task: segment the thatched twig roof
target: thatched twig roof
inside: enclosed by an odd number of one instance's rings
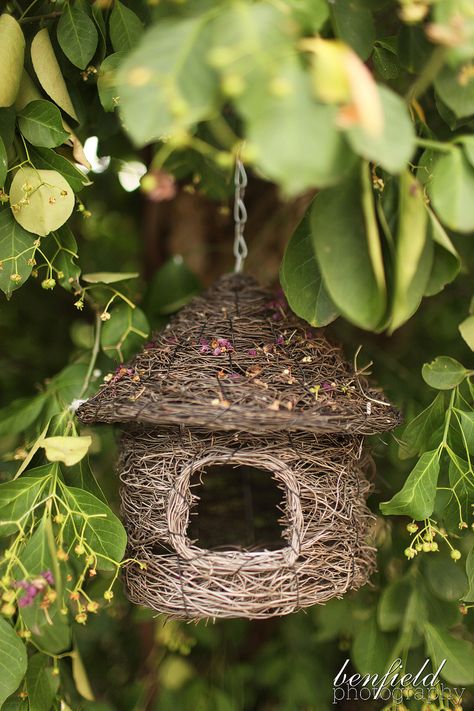
[[[284,301],[258,285],[254,279],[240,275],[226,275],[200,296],[195,298],[172,319],[167,327],[155,337],[131,363],[118,369],[98,393],[79,408],[77,415],[82,422],[135,422],[164,425],[175,424],[217,430],[236,430],[263,433],[280,430],[326,433],[370,434],[391,429],[400,422],[400,415],[385,399],[381,393],[369,387],[343,358],[340,349],[330,344],[320,329],[313,329],[290,312]]]

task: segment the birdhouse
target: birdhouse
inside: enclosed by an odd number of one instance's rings
[[[366,583],[375,566],[375,550],[368,539],[373,519],[365,503],[371,487],[366,474],[368,459],[362,448],[364,436],[394,428],[400,417],[380,392],[370,389],[322,334],[294,316],[283,301],[260,287],[254,279],[238,274],[224,276],[210,289],[183,308],[128,366],[119,367],[97,394],[79,407],[78,416],[83,423],[120,423],[122,430],[119,463],[123,520],[128,534],[129,556],[138,562],[125,566],[124,576],[129,599],[172,617],[190,619],[235,617],[262,618],[285,614],[341,595]]]

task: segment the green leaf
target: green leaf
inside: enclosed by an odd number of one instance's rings
[[[471,166],[474,167],[474,135],[464,135],[462,136],[457,136],[455,141],[461,144],[465,155]]]
[[[31,60],[38,79],[42,87],[48,96],[62,109],[78,122],[78,118],[73,105],[57,60],[50,39],[48,29],[45,27],[36,34],[31,44]]]
[[[445,416],[444,392],[440,392],[429,406],[408,423],[403,432],[400,438],[399,455],[402,460],[420,454],[429,446],[432,435],[437,430],[443,425]]]
[[[464,380],[468,373],[462,364],[450,357],[446,356],[439,356],[430,363],[424,363],[422,370],[422,377],[429,386],[441,390],[448,390],[454,388]]]
[[[356,0],[336,0],[329,4],[331,17],[331,22],[336,36],[348,44],[363,60],[367,60],[371,53],[375,39],[375,27],[372,13],[363,3]]]
[[[97,557],[97,569],[102,570],[115,570],[114,562],[119,563],[124,556],[127,540],[125,531],[120,521],[106,504],[90,493],[78,488],[64,486],[63,489],[66,503],[73,512],[73,516],[76,526],[76,530],[83,532],[84,539]],[[66,525],[65,536],[71,546],[76,539],[76,534],[72,523]]]
[[[25,39],[19,23],[10,15],[5,13],[0,16],[0,107],[10,107],[14,102],[18,92],[21,80],[24,59]]]
[[[371,263],[365,223],[361,203],[361,186],[358,172],[339,186],[321,192],[316,196],[311,209],[311,222],[313,241],[318,262],[326,288],[332,300],[343,316],[362,328],[375,329],[385,313],[386,303],[385,295],[377,282]]]
[[[395,631],[400,629],[404,620],[407,607],[413,588],[409,581],[405,579],[398,579],[391,583],[384,589],[380,598],[377,610],[377,619],[380,629],[385,632]]]
[[[366,133],[362,127],[355,125],[346,130],[346,135],[351,146],[356,153],[364,158],[380,165],[391,173],[399,173],[406,165],[412,156],[415,148],[415,135],[405,102],[395,93],[385,86],[378,86],[382,106],[384,121],[381,136],[372,136]]]
[[[16,221],[25,229],[37,235],[44,236],[61,227],[69,218],[74,208],[75,201],[74,194],[71,187],[62,175],[56,171],[48,170],[39,170],[27,167],[23,167],[17,171],[10,187],[10,201],[13,215]]]
[[[190,301],[201,289],[200,282],[194,274],[186,265],[181,256],[177,255],[168,260],[154,275],[147,294],[147,315],[151,318],[171,314],[177,311]]]
[[[76,688],[80,695],[84,698],[90,701],[94,701],[94,696],[90,684],[86,669],[84,665],[79,651],[76,646],[72,653],[72,673]]]
[[[85,436],[58,436],[48,437],[42,440],[41,446],[44,448],[46,457],[50,462],[62,462],[69,466],[76,464],[86,456],[92,442],[92,437],[83,435]]]
[[[442,600],[450,602],[459,601],[466,590],[468,582],[466,575],[460,565],[449,558],[437,556],[426,556],[425,565],[425,579],[434,595]]]
[[[39,648],[54,654],[69,648],[71,640],[71,631],[65,616],[60,613],[62,602],[61,592],[62,588],[61,576],[57,559],[51,522],[49,518],[43,517],[32,536],[20,554],[20,560],[23,567],[15,570],[15,578],[22,579],[25,568],[32,578],[49,569],[53,572],[58,597],[50,606],[48,610],[48,618],[41,606],[41,595],[36,596],[32,604],[20,609],[20,615],[26,627],[31,630],[33,640]]]
[[[315,33],[319,31],[325,23],[329,17],[329,11],[328,6],[325,0],[313,0],[309,3],[304,0],[287,0],[287,4],[296,20],[297,23],[310,33]]]
[[[449,477],[449,484],[455,492],[452,496],[449,502],[446,513],[446,525],[454,530],[459,530],[460,516],[465,523],[470,519],[474,500],[474,477],[470,463],[458,456],[453,452],[449,452],[450,460],[448,473]]]
[[[8,159],[6,149],[3,140],[0,135],[0,189],[4,186],[7,174],[8,168]]]
[[[19,531],[20,529],[16,522],[21,522],[21,526],[25,527],[27,521],[22,519],[29,511],[41,494],[49,480],[48,476],[36,478],[32,476],[0,484],[0,536],[7,536]]]
[[[67,181],[74,191],[78,192],[86,186],[91,185],[91,182],[85,174],[77,168],[75,164],[56,151],[46,148],[34,147],[30,147],[29,150],[30,159],[35,168],[40,169],[54,170],[61,174]]]
[[[47,244],[42,247],[43,252],[46,254],[56,269],[64,275],[60,276],[57,272],[55,276],[59,284],[66,290],[75,290],[77,285],[76,283],[81,271],[80,267],[74,262],[77,258],[77,245],[73,234],[67,225],[63,226],[51,233],[51,239],[48,238]]]
[[[385,671],[391,650],[392,644],[390,638],[379,630],[375,617],[371,617],[369,621],[360,626],[354,638],[351,651],[352,660],[359,673],[364,674],[381,674]]]
[[[436,488],[440,467],[438,449],[424,453],[408,476],[402,489],[393,496],[391,500],[380,504],[380,509],[384,515],[405,515],[417,520],[427,518],[433,513],[436,495]]]
[[[25,646],[11,625],[2,617],[0,617],[0,708],[8,696],[17,689],[25,674],[27,666],[27,655]]]
[[[474,314],[466,318],[458,327],[461,335],[469,347],[474,351]]]
[[[325,288],[317,261],[312,240],[310,215],[307,213],[294,232],[286,248],[280,268],[280,281],[291,309],[299,316],[314,326],[323,326],[333,321],[338,316],[338,312]]]
[[[206,60],[210,42],[209,28],[202,16],[194,18],[162,21],[148,30],[139,46],[121,65],[117,75],[118,94],[120,98],[119,108],[124,124],[133,141],[138,145],[154,141],[181,128],[186,128],[210,115],[214,108],[218,89],[215,73]]]
[[[469,411],[467,412],[462,410],[456,409],[455,411],[459,418],[462,431],[470,454],[474,454],[474,411]]]
[[[473,665],[474,654],[472,645],[467,641],[454,637],[441,627],[426,623],[425,626],[425,634],[426,648],[435,668],[439,667],[446,658],[446,663],[441,671],[441,676],[452,685],[462,685],[466,686],[474,683],[474,663]]]
[[[96,27],[94,23],[88,15],[77,7],[68,2],[65,6],[58,23],[57,30],[57,36],[60,47],[72,64],[84,70],[93,57],[97,48],[98,40],[98,35]]]
[[[7,108],[0,108],[0,136],[7,150],[12,146],[15,133],[16,121],[16,114],[15,107],[9,107]]]
[[[276,95],[269,80],[260,90],[246,93],[236,99],[236,103],[246,122],[248,143],[256,155],[255,161],[260,170],[270,179],[278,183],[287,195],[293,195],[313,186],[323,187],[336,184],[347,175],[355,163],[355,157],[349,149],[342,133],[336,126],[337,107],[319,104],[313,100],[310,79],[294,57],[279,65],[278,81],[289,90]]]
[[[418,308],[430,276],[433,257],[433,247],[430,235],[427,235],[427,223],[428,217],[424,202],[422,188],[418,182],[409,171],[405,170],[401,174],[399,182],[399,208],[398,227],[396,240],[394,289],[390,327],[390,334],[409,319]]]
[[[128,273],[96,272],[98,273],[94,273],[84,274],[82,277],[83,281],[94,284],[101,283],[108,284],[136,278],[140,275],[136,272]]]
[[[29,658],[26,676],[26,690],[28,695],[29,711],[50,711],[59,686],[59,677],[52,675],[52,666],[49,658],[45,654],[35,653]]]
[[[65,142],[69,138],[69,134],[63,129],[61,115],[59,109],[49,101],[37,100],[29,103],[18,115],[18,121],[20,130],[24,137],[33,145],[50,148],[58,146]]]
[[[474,229],[474,203],[472,196],[474,189],[474,168],[470,165],[461,148],[455,147],[439,159],[434,166],[432,181],[428,183],[428,192],[434,208],[442,222],[452,229],[461,232],[469,232]]]
[[[374,47],[372,58],[376,75],[385,81],[398,78],[401,72],[401,69],[397,55],[396,50],[385,43],[377,40]]]
[[[143,25],[141,21],[135,13],[118,0],[114,0],[113,8],[110,16],[109,23],[110,37],[114,51],[115,52],[123,51],[127,52],[133,49],[138,42],[143,32]],[[157,45],[158,52],[160,50],[159,45]]]
[[[452,69],[447,63],[438,74],[434,82],[435,89],[442,100],[453,112],[458,117],[464,117],[474,114],[474,82],[468,79],[467,82],[462,82],[463,70],[462,65]]]
[[[428,207],[429,222],[428,229],[434,244],[434,250],[432,270],[424,292],[427,297],[438,293],[459,274],[461,263],[460,257],[442,226],[430,208]]]
[[[139,348],[142,343],[142,339],[147,338],[149,331],[149,325],[145,315],[139,308],[133,309],[126,304],[121,304],[112,311],[110,320],[106,321],[102,329],[101,340],[101,346],[104,353],[113,359],[123,362]]]
[[[13,291],[23,285],[31,273],[32,263],[27,263],[33,258],[36,248],[33,243],[34,239],[30,233],[23,229],[13,217],[10,209],[6,208],[0,211],[0,261],[3,267],[0,271],[0,288],[9,299]]]
[[[463,594],[462,599],[466,602],[474,602],[474,548],[472,548],[469,553],[467,557],[466,564],[466,574],[468,579],[469,587],[467,591]]]
[[[117,85],[117,71],[121,63],[127,55],[125,52],[117,52],[110,55],[104,59],[99,68],[97,84],[100,102],[105,111],[114,111],[118,104],[119,99]]]
[[[46,398],[42,393],[32,398],[23,398],[17,399],[0,410],[0,437],[3,436],[17,434],[26,431],[30,426],[39,416],[44,406]]]

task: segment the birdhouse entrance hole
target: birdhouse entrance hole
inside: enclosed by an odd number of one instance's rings
[[[209,466],[202,470],[194,472],[191,480],[192,492],[200,498],[192,508],[188,526],[187,534],[197,547],[207,549],[216,549],[279,550],[289,545],[283,537],[285,528],[281,520],[282,514],[284,493],[278,486],[270,471],[247,465],[218,464]]]

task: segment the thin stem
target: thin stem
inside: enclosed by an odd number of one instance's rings
[[[60,16],[63,13],[60,11],[56,11],[43,15],[31,16],[27,17],[23,17],[19,19],[19,23],[22,24],[55,18]]]
[[[421,72],[409,89],[405,97],[406,101],[409,103],[424,93],[432,83],[441,69],[444,63],[447,51],[446,47],[437,46],[433,51],[429,59]]]
[[[451,143],[445,143],[433,140],[416,137],[415,142],[416,144],[422,147],[430,148],[436,151],[443,152],[450,152],[456,149]]]
[[[99,351],[100,345],[100,339],[102,323],[100,316],[97,312],[96,314],[95,337],[88,369],[86,374],[81,392],[79,396],[80,400],[86,392],[89,386],[92,375]]]

